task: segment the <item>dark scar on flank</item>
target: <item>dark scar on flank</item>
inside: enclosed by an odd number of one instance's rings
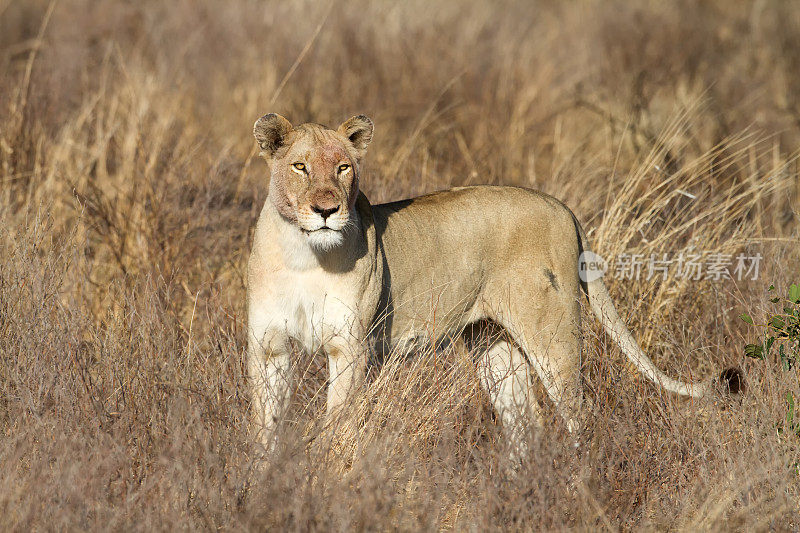
[[[547,277],[548,278],[550,283],[555,290],[559,289],[557,278],[555,274],[549,269],[545,267],[544,272],[544,273]]]

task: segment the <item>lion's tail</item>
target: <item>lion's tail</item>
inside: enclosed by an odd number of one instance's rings
[[[590,306],[611,338],[617,343],[628,358],[646,377],[654,383],[672,392],[697,398],[707,395],[711,388],[711,383],[688,383],[673,379],[664,374],[641,349],[618,314],[602,279],[596,279],[587,284]]]
[[[603,281],[599,278],[589,282],[584,285],[591,308],[602,324],[607,333],[620,347],[631,363],[651,381],[674,393],[697,398],[704,396],[712,390],[712,382],[687,383],[670,378],[657,368],[650,358],[644,353],[618,314],[610,295]],[[576,227],[581,243],[581,251],[585,250],[587,241],[585,234],[579,223],[575,220]],[[726,370],[720,378],[727,383],[734,378],[731,374],[732,370]],[[739,381],[741,377],[737,372],[735,378]],[[734,389],[729,382],[729,389]]]

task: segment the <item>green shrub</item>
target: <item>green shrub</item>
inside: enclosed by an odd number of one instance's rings
[[[745,322],[763,329],[763,341],[756,344],[747,344],[744,351],[747,356],[755,359],[766,360],[777,343],[778,356],[782,370],[786,372],[790,372],[797,368],[800,357],[800,285],[792,284],[789,288],[786,298],[775,296],[769,300],[774,304],[782,303],[783,313],[772,314],[766,324],[755,324],[750,315],[742,313],[741,317]],[[787,405],[786,422],[786,429],[800,437],[800,408],[792,391],[787,391],[786,396]],[[767,291],[774,293],[775,288],[772,284]],[[783,428],[778,427],[779,434],[783,432]]]

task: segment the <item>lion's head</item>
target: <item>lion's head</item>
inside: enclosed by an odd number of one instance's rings
[[[313,248],[323,252],[344,243],[344,233],[353,222],[352,215],[358,192],[359,164],[372,137],[373,123],[368,117],[361,115],[350,118],[334,131],[318,124],[308,123],[294,127],[285,117],[272,113],[263,116],[254,123],[254,135],[271,170],[271,177],[269,193],[270,200],[283,218],[297,226],[304,234]]]

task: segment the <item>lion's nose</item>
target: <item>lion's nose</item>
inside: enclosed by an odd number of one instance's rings
[[[318,214],[325,220],[331,215],[335,213],[340,210],[340,205],[336,205],[335,207],[330,208],[318,206],[312,204],[311,207],[312,211]]]

